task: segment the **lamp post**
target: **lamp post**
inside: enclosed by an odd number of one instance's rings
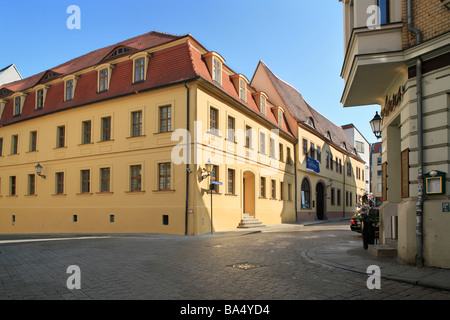
[[[213,164],[209,158],[208,161],[205,165],[205,170],[207,173],[207,175],[203,176],[202,175],[202,179],[207,178],[205,177],[210,176],[210,183],[209,187],[211,196],[211,216],[210,220],[211,228],[211,234],[213,234],[213,184],[211,179],[211,175],[213,166]]]
[[[35,172],[36,170],[37,175],[45,179],[47,177],[44,175],[42,175],[42,171],[43,167],[38,163],[35,167]]]
[[[377,111],[374,117],[370,122],[371,128],[373,132],[377,139],[381,138],[382,133],[381,132],[381,125],[382,119],[378,114],[378,112]]]

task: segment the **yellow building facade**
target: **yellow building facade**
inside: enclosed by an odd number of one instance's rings
[[[247,216],[268,225],[307,219],[322,219],[345,216],[355,211],[355,204],[365,182],[354,174],[358,167],[364,165],[349,145],[342,144],[332,132],[330,137],[310,124],[302,123],[292,115],[292,106],[282,101],[272,84],[254,86],[253,82],[261,84],[257,71],[252,81],[228,68],[221,54],[207,50],[190,35],[176,36],[155,32],[150,33],[98,50],[26,79],[0,87],[0,183],[0,233],[162,233],[195,235],[237,227]],[[300,143],[307,138],[309,151],[322,168],[320,173],[309,171]],[[305,198],[302,182],[306,178],[310,184],[309,199]],[[321,162],[316,159],[317,147],[321,148]],[[207,171],[206,163],[212,163],[212,169]],[[211,192],[211,181],[217,182]]]

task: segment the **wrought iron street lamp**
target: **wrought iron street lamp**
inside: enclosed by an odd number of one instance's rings
[[[212,170],[213,166],[213,164],[209,158],[208,161],[205,165],[205,169],[204,167],[203,172],[201,178],[202,181],[207,178],[207,177],[211,175]]]
[[[35,166],[35,170],[37,174],[37,175],[45,179],[46,177],[46,176],[42,174],[42,170],[43,168],[39,163]]]
[[[378,114],[378,112],[377,111],[374,117],[370,122],[371,128],[373,132],[377,139],[381,138],[381,125],[382,119]]]

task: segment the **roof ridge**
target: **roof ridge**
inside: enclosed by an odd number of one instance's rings
[[[292,85],[284,80],[282,79],[273,72],[261,59],[260,61],[263,65],[264,63],[264,65],[273,75],[274,76],[279,80],[285,84],[289,86],[293,89],[298,92],[301,97],[303,98],[303,97],[300,91]]]

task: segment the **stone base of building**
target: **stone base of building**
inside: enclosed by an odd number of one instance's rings
[[[446,226],[450,225],[450,214],[443,211],[443,203],[450,201],[444,197],[440,198],[428,199],[424,202],[423,217],[423,257],[425,266],[433,267],[450,268],[450,252],[447,247],[450,242],[450,233]],[[398,222],[397,230],[398,230],[397,242],[398,258],[404,262],[410,264],[416,264],[417,247],[416,226],[416,203],[417,199],[409,198],[399,203],[386,203],[380,208],[381,214],[380,214],[382,230],[380,234],[382,243],[385,243],[387,239],[392,237],[392,216],[397,216]]]

